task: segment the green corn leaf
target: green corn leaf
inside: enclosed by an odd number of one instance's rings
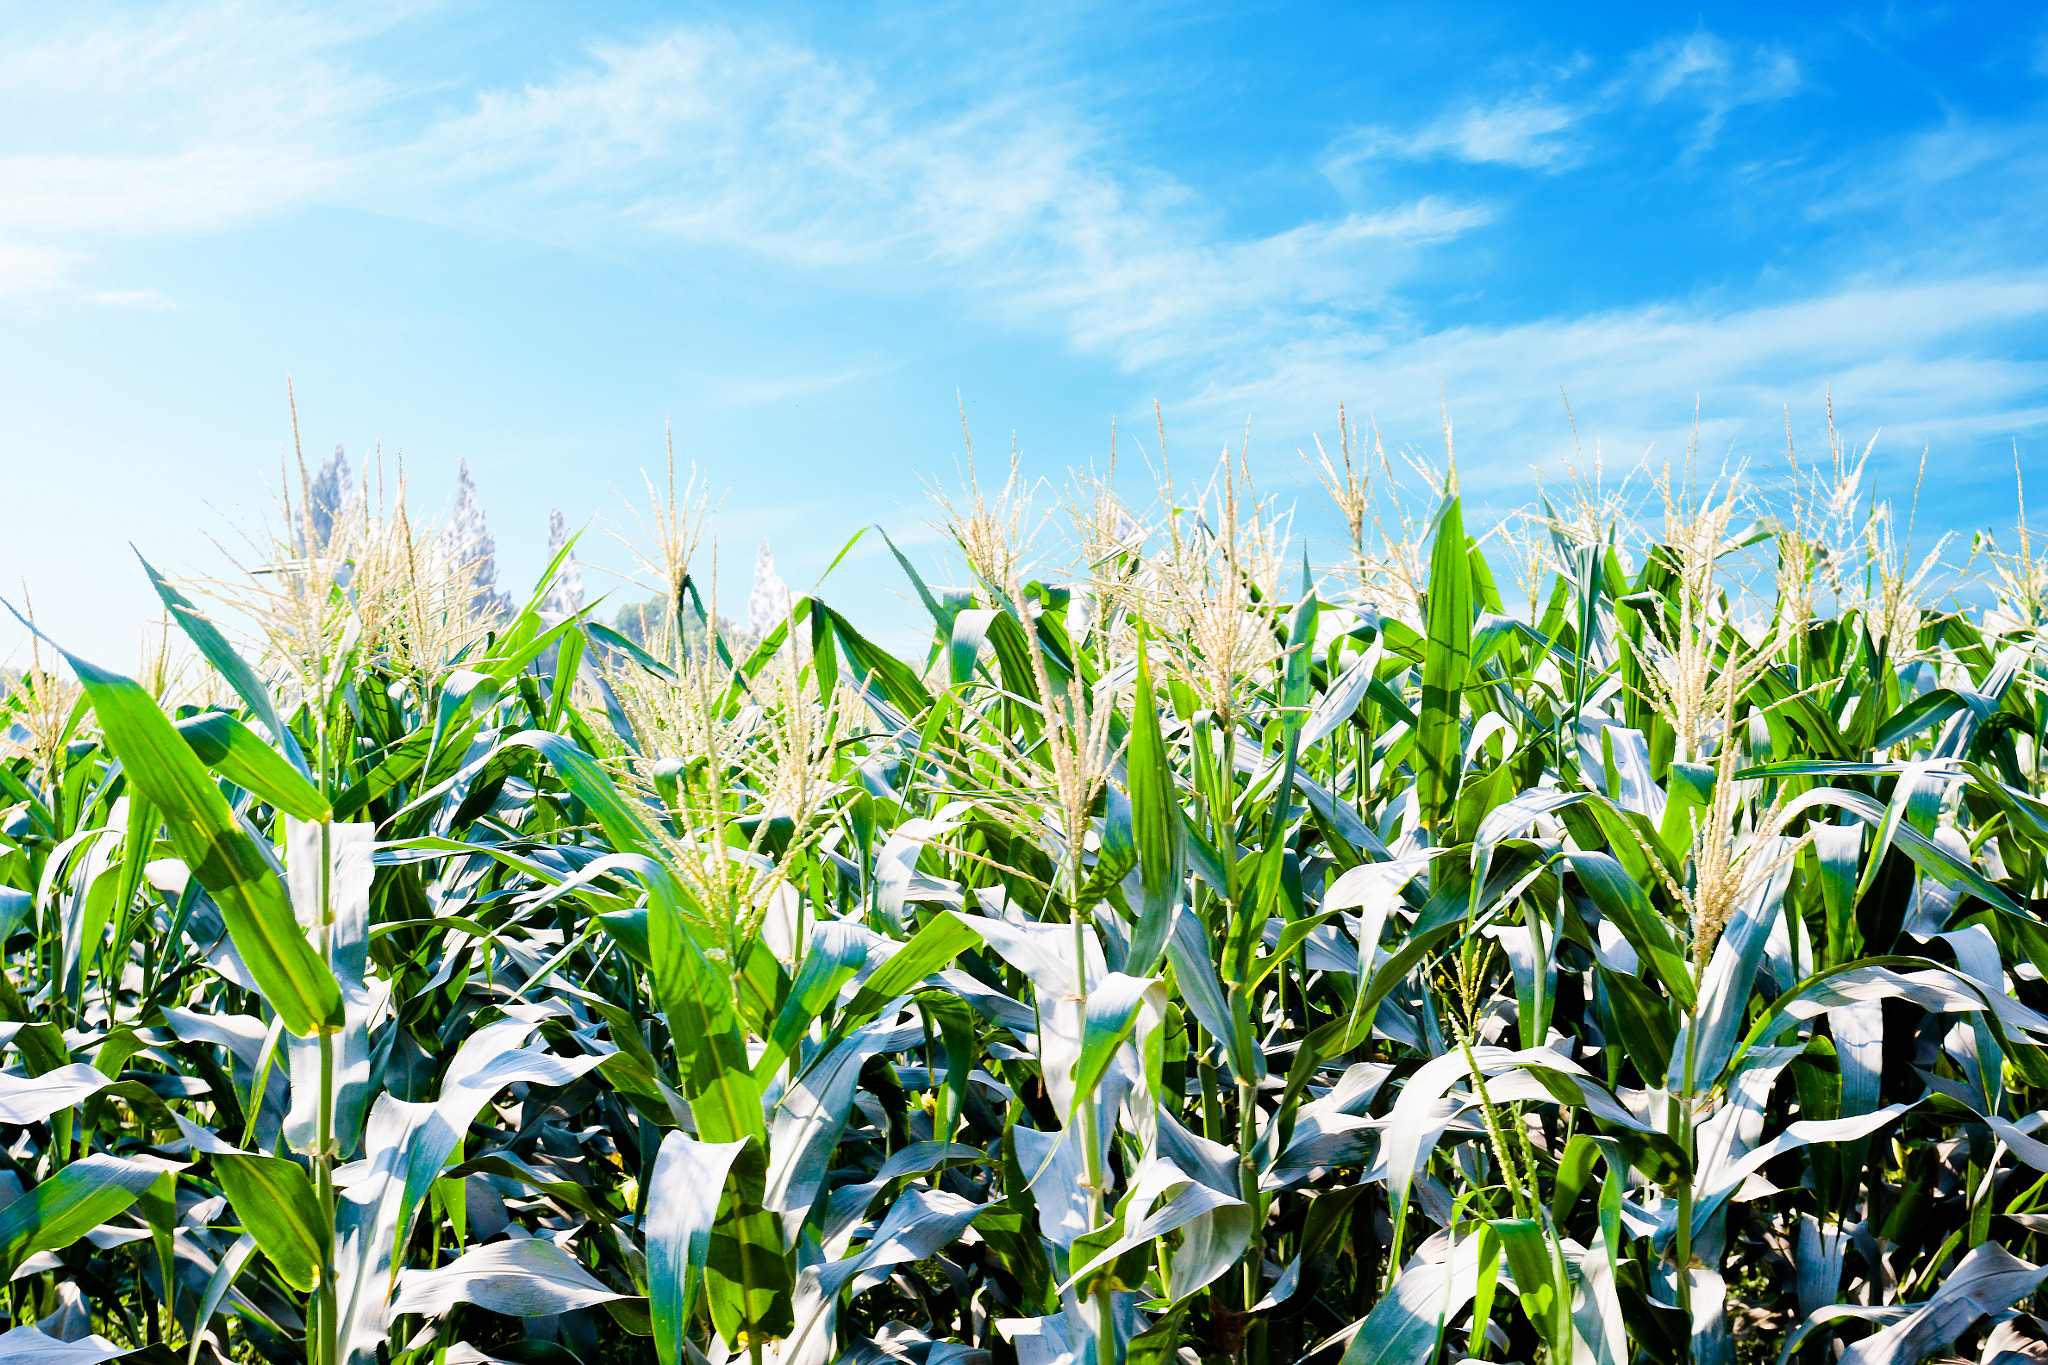
[[[1568,1142],[1557,1169],[1551,1206],[1551,1223],[1561,1229],[1566,1223],[1590,1177],[1594,1162],[1601,1156],[1601,1149],[1594,1138],[1586,1134],[1577,1134]]]
[[[1572,1347],[1570,1307],[1573,1288],[1556,1248],[1542,1225],[1533,1219],[1505,1218],[1490,1221],[1500,1238],[1526,1315],[1543,1339],[1553,1359],[1569,1359]]]
[[[1787,819],[1810,807],[1834,805],[1876,830],[1862,883],[1857,888],[1858,899],[1869,890],[1888,844],[1902,849],[1925,874],[1947,885],[1969,892],[2002,912],[2023,919],[2032,918],[2007,893],[1972,864],[1906,822],[1906,804],[1896,797],[1888,808],[1866,795],[1830,787],[1804,793],[1786,804],[1783,814]],[[1902,789],[1912,775],[1910,770],[1901,780]]]
[[[1076,1239],[1070,1251],[1070,1263],[1074,1268],[1067,1285],[1082,1284],[1105,1277],[1124,1285],[1142,1283],[1157,1239],[1184,1230],[1180,1249],[1171,1262],[1174,1300],[1184,1299],[1223,1275],[1241,1254],[1252,1222],[1250,1210],[1239,1200],[1183,1175],[1173,1196],[1156,1204],[1143,1219],[1133,1218],[1128,1196],[1116,1217],[1101,1228]],[[1175,1172],[1165,1171],[1156,1176],[1162,1183],[1173,1180]]]
[[[1313,592],[1304,595],[1289,619],[1287,644],[1283,658],[1280,699],[1282,724],[1297,734],[1304,729],[1310,718],[1310,705],[1313,695],[1314,646],[1320,604]]]
[[[214,1173],[237,1216],[284,1281],[304,1293],[313,1289],[326,1256],[331,1233],[324,1228],[318,1201],[302,1167],[285,1158],[242,1153],[215,1152],[210,1158]]]
[[[63,1168],[0,1210],[0,1271],[10,1276],[22,1262],[39,1251],[64,1249],[94,1228],[121,1213],[169,1171],[184,1170],[184,1164],[124,1159],[96,1152]]]
[[[1625,1051],[1641,1075],[1660,1077],[1667,1074],[1679,1027],[1671,1002],[1641,978],[1602,968],[1598,972]]]
[[[1166,952],[1183,1000],[1204,1029],[1224,1046],[1226,1063],[1235,1077],[1252,1078],[1257,1076],[1257,1062],[1249,1050],[1242,1046],[1232,1021],[1232,1008],[1209,954],[1207,937],[1197,916],[1188,913],[1177,918]]]
[[[680,1132],[671,1132],[663,1139],[651,1181],[645,1229],[649,1304],[659,1365],[677,1365],[691,1357],[688,1338],[694,1301],[708,1261],[716,1216],[732,1162],[747,1145],[744,1140],[721,1144],[699,1142]]]
[[[1864,826],[1853,821],[1846,825],[1816,824],[1810,828],[1812,853],[1818,868],[1826,925],[1827,966],[1845,962],[1862,955],[1862,936],[1854,917]]]
[[[1174,1306],[1132,1337],[1126,1346],[1125,1365],[1175,1365],[1184,1358],[1180,1353],[1184,1319],[1192,1305],[1184,1300]]]
[[[647,807],[624,796],[596,760],[566,737],[542,729],[520,731],[504,740],[500,748],[528,747],[545,757],[559,779],[594,815],[618,851],[651,852],[661,847],[652,825],[653,813]]]
[[[955,616],[960,609],[957,604],[949,611],[941,605],[911,562],[880,527],[876,526],[897,562],[916,590],[922,603],[930,614],[941,633],[950,634]],[[852,547],[850,541],[847,550]]]
[[[316,821],[332,818],[332,807],[311,781],[254,732],[227,713],[215,711],[176,722],[176,728],[201,762],[224,778],[299,820]]]
[[[1339,912],[1331,911],[1297,919],[1284,925],[1271,952],[1252,958],[1241,988],[1248,991],[1255,988],[1309,938],[1315,929],[1334,918]]]
[[[549,1315],[586,1308],[624,1298],[593,1277],[576,1258],[547,1238],[520,1238],[492,1243],[470,1250],[443,1267],[404,1271],[390,1307],[393,1314],[445,1315],[457,1303],[469,1303],[498,1314],[519,1317]]]
[[[1149,991],[1155,995],[1156,978],[1139,978],[1120,973],[1108,973],[1093,984],[1088,991],[1080,1050],[1074,1066],[1074,1109],[1089,1101],[1124,1041],[1131,1035]]]
[[[1417,793],[1423,825],[1433,830],[1448,821],[1454,808],[1461,771],[1462,736],[1461,729],[1462,694],[1469,668],[1473,614],[1470,566],[1458,497],[1449,496],[1437,516],[1427,601],[1427,643],[1417,728]]]
[[[217,670],[270,732],[290,764],[309,779],[312,774],[297,740],[276,710],[269,691],[214,624],[147,562],[137,551],[137,557],[165,607],[199,649],[203,657]]]
[[[816,927],[811,943],[790,986],[788,995],[769,1031],[765,1049],[752,1070],[756,1080],[764,1084],[779,1070],[804,1034],[867,960],[867,946],[844,925],[830,924]]]
[[[1400,946],[1360,985],[1351,1016],[1327,1023],[1310,1035],[1312,1043],[1321,1055],[1338,1055],[1362,1044],[1369,1035],[1375,1009],[1415,968],[1448,943],[1469,920],[1466,897],[1462,884],[1455,896],[1434,895]]]
[[[589,1189],[575,1181],[555,1178],[507,1152],[499,1151],[445,1169],[444,1179],[460,1179],[476,1173],[513,1181],[549,1198],[595,1223],[606,1224],[615,1221],[615,1211],[595,1199]]]
[[[159,812],[174,850],[219,907],[236,948],[264,996],[289,1030],[300,1036],[343,1025],[343,1003],[338,982],[302,933],[282,882],[240,824],[190,746],[145,690],[131,679],[103,670],[67,652],[63,655],[91,699],[100,723],[128,778]]]
[[[821,603],[813,602],[813,620],[823,619],[829,623],[843,657],[861,685],[907,716],[917,716],[932,704],[932,698],[915,669],[868,641],[842,615]]]
[[[715,969],[672,909],[657,909],[650,914],[649,939],[655,987],[675,1044],[683,1092],[688,1099],[701,1136],[716,1143],[752,1138],[767,1142],[760,1087],[753,1077],[734,1002],[732,974]]]
[[[1491,1248],[1497,1257],[1498,1239],[1490,1243],[1483,1232],[1476,1231],[1465,1234],[1446,1250],[1430,1244],[1410,1258],[1395,1277],[1389,1291],[1379,1297],[1341,1357],[1340,1365],[1409,1365],[1434,1358],[1448,1324],[1456,1319],[1475,1295],[1480,1279],[1479,1257]]]
[[[957,688],[973,680],[977,660],[994,621],[1002,614],[993,609],[979,608],[959,611],[953,618],[947,648],[949,682]]]
[[[1674,858],[1682,859],[1689,854],[1694,841],[1694,823],[1707,821],[1713,797],[1714,773],[1710,765],[1674,761],[1670,766],[1667,783],[1667,800],[1664,814],[1658,830],[1665,851]]]
[[[206,1339],[204,1333],[217,1310],[257,1247],[256,1237],[246,1231],[239,1236],[219,1262],[204,1289],[195,1320],[195,1329],[186,1358],[188,1365],[197,1365]]]
[[[982,946],[983,938],[968,920],[949,910],[928,921],[911,939],[870,976],[842,1014],[835,1030],[840,1036],[873,1018],[888,1002],[907,993],[928,976],[950,964],[962,952]]]
[[[175,1235],[178,1224],[177,1192],[179,1176],[178,1171],[166,1171],[137,1197],[137,1206],[150,1230],[157,1268],[163,1284],[175,1283],[176,1264]]]
[[[1304,747],[1312,747],[1333,733],[1356,713],[1377,680],[1376,671],[1384,657],[1384,644],[1376,639],[1371,646],[1354,658],[1341,675],[1335,678],[1315,705],[1301,735]]]
[[[678,681],[680,676],[667,664],[656,658],[632,640],[609,627],[597,622],[585,622],[583,630],[590,639],[607,647],[625,653],[650,673],[669,681]]]
[[[1606,917],[1610,917],[1646,966],[1684,1011],[1694,1008],[1695,987],[1687,957],[1665,921],[1650,904],[1641,887],[1611,855],[1595,851],[1568,851],[1566,856],[1581,885]]]
[[[767,1176],[764,1143],[748,1142],[733,1159],[729,1177],[730,1197],[711,1233],[703,1280],[704,1297],[714,1326],[727,1340],[737,1340],[742,1331],[771,1338],[788,1336],[794,1325],[789,1262],[786,1258],[781,1219],[762,1205]]]
[[[434,739],[431,731],[415,730],[383,753],[383,757],[363,776],[344,787],[334,798],[335,818],[345,820],[354,816],[371,801],[385,797],[420,771],[433,751]],[[466,728],[458,732],[456,738],[465,745],[472,731]]]
[[[649,912],[645,910],[602,911],[597,917],[600,928],[611,937],[626,954],[643,967],[650,967],[652,962],[649,941]]]
[[[1493,1304],[1497,1293],[1502,1252],[1500,1232],[1493,1222],[1483,1222],[1477,1229],[1477,1272],[1474,1289],[1472,1316],[1475,1337],[1484,1331],[1491,1318]]]
[[[1130,797],[1132,836],[1137,848],[1141,893],[1128,964],[1137,975],[1154,970],[1165,952],[1187,885],[1187,834],[1172,767],[1159,722],[1159,711],[1144,647],[1141,638],[1130,742],[1126,762]]]

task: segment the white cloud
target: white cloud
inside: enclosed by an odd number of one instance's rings
[[[1683,98],[1696,103],[1700,111],[1695,128],[1694,151],[1711,145],[1732,112],[1746,105],[1771,103],[1791,96],[1804,81],[1798,62],[1788,52],[1769,44],[1740,49],[1708,31],[1702,31],[1656,44],[1630,57],[1625,76],[1610,85],[1610,96],[1624,99],[1632,97],[1656,104]]]
[[[1487,106],[1473,105],[1441,115],[1412,133],[1401,134],[1377,127],[1358,130],[1333,145],[1328,167],[1333,172],[1361,159],[1388,156],[1417,160],[1446,156],[1472,163],[1496,163],[1528,168],[1561,168],[1577,160],[1578,148],[1566,135],[1584,116],[1584,110],[1537,95],[1527,95]]]
[[[1039,91],[996,92],[938,114],[812,52],[728,28],[683,28],[645,46],[596,48],[591,65],[554,83],[483,94],[471,112],[436,125],[407,153],[419,195],[453,193],[466,215],[503,221],[509,204],[540,207],[553,232],[616,231],[621,224],[690,242],[734,248],[805,269],[838,271],[877,289],[964,293],[1014,321],[1059,327],[1077,347],[1131,367],[1211,356],[1222,346],[1261,345],[1321,312],[1377,307],[1424,248],[1487,221],[1487,209],[1428,198],[1300,225],[1258,238],[1231,238],[1187,188],[1153,170],[1116,163],[1093,128]]]
[[[641,43],[600,43],[549,79],[477,92],[460,113],[427,117],[420,93],[358,66],[351,43],[405,14],[216,5],[189,10],[91,12],[0,53],[0,117],[14,115],[0,144],[0,228],[48,261],[51,244],[214,231],[305,204],[326,203],[611,249],[667,241],[732,249],[881,293],[948,293],[1127,367],[1208,361],[1384,306],[1424,251],[1489,220],[1487,207],[1433,197],[1361,205],[1357,211],[1248,238],[1225,231],[1211,207],[1167,174],[1117,158],[1103,134],[1055,93],[1036,88],[889,91],[865,73],[763,30],[683,24]]]
[[[1691,83],[1721,83],[1727,79],[1732,63],[1727,44],[1711,34],[1703,32],[1659,44],[1635,56],[1630,63],[1640,74],[1646,97],[1653,102],[1662,100]]]
[[[355,48],[366,39],[401,36],[408,20],[437,6],[412,0],[363,0],[357,4],[254,4],[245,0],[174,6],[45,6],[31,23],[14,24],[0,59],[0,222],[17,231],[50,237],[79,233],[125,237],[209,231],[307,203],[339,203],[376,191],[382,157],[418,123],[411,109],[433,86],[403,83],[365,69]]]
[[[14,231],[50,236],[85,233],[113,236],[144,236],[222,228],[270,211],[306,201],[336,184],[337,163],[310,150],[258,145],[204,146],[158,156],[123,155],[0,157],[0,182],[9,185],[8,193],[0,198],[0,222]]]
[[[371,3],[347,9],[226,3],[154,8],[50,7],[40,32],[18,27],[0,54],[0,126],[7,130],[0,156],[0,221],[18,231],[53,236],[82,232],[125,237],[208,230],[346,191],[360,176],[358,158],[376,146],[377,124],[403,97],[396,85],[354,66],[342,56],[350,42],[391,27],[408,12],[401,6]]]
[[[1342,184],[1360,163],[1377,159],[1420,160],[1448,158],[1475,164],[1495,164],[1556,173],[1573,168],[1592,154],[1597,139],[1590,125],[1624,110],[1684,101],[1698,108],[1693,145],[1696,150],[1710,145],[1730,114],[1743,105],[1772,102],[1796,92],[1802,80],[1798,64],[1787,52],[1768,46],[1740,49],[1705,30],[1652,45],[1624,58],[1621,73],[1574,98],[1562,98],[1548,81],[1506,98],[1459,103],[1405,133],[1385,126],[1364,126],[1334,141],[1326,157],[1324,171]],[[1588,71],[1590,64],[1581,62],[1555,72],[1559,87]]]
[[[1679,428],[1697,392],[1712,410],[1749,412],[1787,395],[1811,399],[1826,383],[1909,424],[2026,422],[2048,377],[2033,363],[1986,359],[1973,340],[2048,315],[2043,280],[1955,260],[1933,284],[1816,280],[1812,298],[1758,309],[1670,303],[1499,327],[1429,331],[1403,293],[1435,248],[1494,220],[1490,204],[1355,193],[1353,211],[1253,235],[1232,231],[1217,208],[1165,172],[1129,161],[1114,138],[1055,88],[977,84],[956,89],[889,88],[864,70],[760,29],[683,24],[642,42],[599,44],[537,81],[482,90],[454,113],[427,114],[424,92],[359,68],[353,42],[404,14],[222,7],[97,18],[0,54],[1,184],[0,293],[55,287],[95,236],[207,231],[305,203],[332,203],[612,250],[707,248],[744,253],[843,287],[955,300],[1196,397],[1197,411],[1286,429],[1348,395],[1425,429],[1442,383],[1466,429],[1496,445],[1472,456],[1512,470],[1539,444],[1525,432],[1558,430],[1553,386],[1562,382],[1623,445]],[[1411,130],[1360,129],[1333,146],[1325,165],[1335,179],[1373,159],[1438,157],[1559,173],[1597,152],[1602,118],[1660,107],[1678,111],[1703,148],[1738,107],[1787,98],[1802,80],[1791,55],[1695,32],[1638,52],[1600,86],[1589,69],[1556,72],[1553,85],[1452,107]],[[867,375],[856,366],[773,388],[736,389],[734,401],[770,401]],[[2030,130],[2017,129],[1974,165],[2013,165]],[[1930,141],[1922,180],[1970,159]],[[87,294],[96,303],[148,306],[151,290]]]
[[[1800,428],[1810,427],[1829,399],[1862,430],[1881,425],[1888,436],[1882,448],[1913,459],[1926,439],[1945,444],[1952,459],[1961,441],[2036,428],[2048,419],[2039,398],[2048,387],[2048,360],[2005,358],[2025,351],[1998,344],[2011,331],[2048,325],[2048,271],[2036,270],[1909,284],[1864,279],[1798,302],[1732,309],[1664,304],[1496,327],[1462,327],[1406,337],[1339,335],[1294,347],[1265,373],[1211,388],[1188,415],[1227,426],[1254,412],[1268,431],[1326,425],[1336,397],[1373,412],[1389,440],[1433,438],[1440,399],[1449,403],[1468,491],[1513,506],[1527,494],[1528,469],[1572,450],[1560,389],[1568,395],[1587,445],[1604,442],[1610,468],[1630,464],[1650,447],[1681,455],[1697,402],[1702,450],[1712,459],[1729,450],[1771,461],[1782,449],[1785,407]]]
[[[46,295],[67,285],[81,265],[109,241],[216,230],[337,192],[352,179],[351,160],[366,137],[363,124],[392,94],[384,81],[356,72],[334,55],[340,45],[394,19],[388,6],[366,5],[347,13],[233,3],[171,8],[47,7],[13,26],[0,52],[0,200],[0,295]],[[153,291],[113,290],[74,295],[79,302],[130,307],[165,307]]]
[[[61,284],[76,262],[76,253],[59,248],[0,239],[0,299],[44,292]]]
[[[1904,215],[1915,222],[1943,221],[1938,235],[1920,229],[1906,235],[1952,259],[1960,242],[2001,236],[2034,244],[2048,219],[2048,144],[2040,118],[1977,119],[1953,115],[1938,126],[1909,130],[1868,150],[1851,164],[1825,167],[1790,188],[1814,219],[1866,218],[1874,209]]]

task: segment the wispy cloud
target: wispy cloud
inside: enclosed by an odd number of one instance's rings
[[[1815,220],[1841,222],[1873,213],[1904,214],[1917,225],[1908,240],[1953,260],[1961,243],[2018,240],[2037,243],[2048,216],[2048,129],[2038,115],[1983,119],[1952,114],[1935,126],[1910,129],[1878,143],[1851,162],[1822,165],[1787,187]]]
[[[393,25],[405,11],[374,2],[349,10],[217,3],[141,10],[85,5],[49,8],[38,31],[21,24],[0,51],[0,185],[0,256],[57,252],[75,266],[107,242],[214,231],[310,202],[337,200],[360,180],[362,159],[377,146],[376,125],[398,96],[393,85],[342,60],[345,44]],[[43,271],[34,284],[41,293],[61,285],[68,271]]]
[[[1488,105],[1473,104],[1447,112],[1406,134],[1378,126],[1358,129],[1337,140],[1326,159],[1326,171],[1334,176],[1361,160],[1389,157],[1416,160],[1444,156],[1471,163],[1496,163],[1528,168],[1563,167],[1576,159],[1580,149],[1568,135],[1586,114],[1585,108],[1532,94]]]
[[[1665,105],[1685,107],[1693,151],[1710,146],[1734,110],[1747,105],[1770,103],[1796,93],[1802,81],[1798,63],[1789,53],[1771,46],[1739,47],[1705,30],[1662,41],[1624,57],[1613,74],[1600,81],[1589,62],[1574,63],[1509,96],[1455,101],[1438,115],[1408,130],[1381,125],[1360,126],[1334,141],[1324,158],[1325,173],[1344,183],[1362,163],[1378,160],[1426,161],[1438,158],[1559,173],[1572,169],[1597,153],[1599,121],[1632,110]]]
[[[1110,139],[1054,90],[1014,87],[911,94],[886,88],[871,74],[761,28],[682,24],[639,43],[599,42],[550,79],[476,91],[459,113],[427,117],[422,91],[362,69],[350,54],[365,32],[402,21],[405,11],[255,10],[230,4],[180,11],[108,12],[71,22],[0,57],[0,113],[18,113],[14,126],[68,131],[0,143],[0,233],[25,261],[46,245],[213,231],[307,204],[340,205],[607,248],[677,242],[733,250],[881,293],[954,293],[1012,324],[1050,329],[1078,348],[1129,369],[1256,348],[1341,315],[1382,307],[1426,250],[1490,220],[1489,208],[1436,195],[1383,201],[1249,238],[1224,231],[1212,207],[1168,174],[1115,156]]]
[[[222,228],[272,210],[304,202],[336,183],[336,166],[313,150],[272,145],[228,144],[150,155],[0,157],[0,180],[10,188],[0,199],[0,227],[16,235],[47,238],[80,232],[113,237],[151,236]]]
[[[1220,231],[1210,206],[1161,171],[1118,163],[1086,121],[1043,91],[1002,91],[935,113],[814,52],[728,28],[684,28],[643,46],[595,48],[590,66],[553,83],[482,94],[473,111],[434,126],[407,153],[423,184],[473,197],[471,212],[501,218],[506,201],[548,205],[556,232],[633,230],[744,251],[808,270],[853,272],[872,289],[963,292],[1012,322],[1056,327],[1077,347],[1129,368],[1201,358],[1286,336],[1315,314],[1377,307],[1412,266],[1419,251],[1489,220],[1487,208],[1426,196],[1244,239]]]
[[[75,253],[59,248],[0,240],[0,298],[41,293],[58,285],[66,278],[75,261]]]
[[[36,37],[19,36],[0,51],[0,116],[9,130],[0,164],[0,228],[26,234],[73,232],[147,235],[217,228],[273,208],[300,203],[348,179],[351,158],[375,142],[374,123],[398,95],[390,83],[342,60],[344,45],[395,21],[399,12],[380,4],[347,11],[227,3],[140,11],[81,8],[51,11],[60,21]]]
[[[1190,414],[1241,422],[1246,412],[1326,422],[1336,394],[1373,413],[1391,441],[1428,437],[1436,428],[1440,393],[1457,423],[1459,462],[1474,493],[1512,506],[1527,497],[1531,467],[1571,454],[1575,440],[1559,391],[1568,396],[1588,445],[1603,445],[1611,467],[1626,466],[1655,449],[1676,457],[1695,434],[1709,460],[1724,454],[1770,459],[1783,449],[1785,410],[1807,431],[1828,401],[1860,430],[1885,429],[1882,453],[1910,468],[1924,440],[1948,443],[1948,489],[1967,487],[1980,471],[1954,464],[1957,442],[2035,428],[2048,421],[2048,360],[2007,358],[2034,353],[1998,342],[2048,324],[2048,269],[1911,284],[1862,279],[1796,302],[1741,308],[1662,304],[1504,326],[1457,327],[1393,341],[1337,337],[1298,347],[1265,376],[1206,392]]]
[[[1917,286],[1855,258],[1766,304],[1671,300],[1491,326],[1434,326],[1411,297],[1418,277],[1512,208],[1444,192],[1394,192],[1367,164],[1445,160],[1562,175],[1606,154],[1616,120],[1662,115],[1688,154],[1714,147],[1738,110],[1792,98],[1806,79],[1791,52],[1693,30],[1601,64],[1569,63],[1517,92],[1458,98],[1415,126],[1357,128],[1331,143],[1322,168],[1349,190],[1344,208],[1247,233],[1185,181],[1132,157],[1100,117],[1051,82],[908,89],[767,27],[695,23],[574,53],[543,78],[455,93],[367,69],[359,40],[405,22],[408,11],[256,10],[228,6],[97,15],[0,54],[0,112],[12,130],[0,152],[0,293],[55,288],[97,240],[211,230],[320,202],[608,250],[730,252],[848,291],[929,298],[1059,340],[1209,414],[1256,412],[1275,424],[1305,421],[1339,396],[1378,401],[1389,417],[1421,419],[1443,384],[1454,403],[1499,413],[1487,429],[1503,443],[1549,408],[1552,386],[1606,394],[1617,441],[1649,440],[1698,394],[1735,412],[1824,386],[1925,422],[2028,422],[2048,374],[1976,342],[2048,316],[2043,277],[1961,259]],[[1837,202],[2028,159],[2036,126],[2017,122],[2002,134],[1952,131],[1830,190]],[[770,402],[872,375],[859,365],[782,383],[735,387],[728,402]],[[83,296],[95,304],[152,306],[153,290],[111,290]]]
[[[1802,73],[1795,58],[1781,48],[1766,44],[1740,48],[1705,30],[1654,45],[1629,58],[1627,75],[1610,87],[1610,97],[1626,98],[1633,93],[1654,104],[1685,98],[1698,108],[1692,145],[1695,150],[1711,145],[1733,111],[1744,106],[1767,104],[1792,96],[1802,86]]]

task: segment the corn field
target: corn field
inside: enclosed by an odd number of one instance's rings
[[[65,652],[51,619],[6,701],[0,779],[0,1227],[6,1360],[433,1364],[1203,1362],[1912,1365],[1942,1355],[2048,1359],[2048,1329],[2027,1314],[2048,1278],[2048,802],[2041,762],[2048,578],[2027,545],[1973,558],[1975,596],[1937,597],[1840,458],[1793,490],[1664,476],[1659,517],[1593,494],[1471,534],[1453,472],[1432,490],[1426,520],[1394,519],[1350,441],[1314,464],[1351,535],[1345,560],[1312,571],[1281,510],[1228,455],[1201,489],[1146,488],[1147,507],[1083,483],[1054,535],[1019,477],[940,500],[957,587],[895,553],[931,638],[899,656],[862,632],[883,608],[799,594],[756,639],[723,631],[711,600],[702,493],[651,485],[639,547],[659,599],[629,635],[556,591],[573,538],[522,606],[398,502],[297,495],[236,577],[154,583],[168,626],[133,676]]]

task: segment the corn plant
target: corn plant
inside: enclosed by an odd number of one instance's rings
[[[1298,1361],[1913,1362],[1954,1350],[2048,1356],[2035,1239],[2048,1233],[2048,1012],[2039,576],[2027,548],[1998,562],[1995,609],[1928,605],[1877,511],[1841,535],[1855,490],[1737,529],[1756,493],[1672,489],[1655,529],[1598,504],[1522,517],[1526,611],[1510,611],[1450,472],[1429,520],[1371,538],[1347,431],[1343,472],[1322,461],[1353,541],[1348,562],[1322,580],[1288,549],[1288,522],[1227,459],[1205,493],[1164,489],[1148,526],[1101,486],[1076,501],[1077,571],[1035,570],[1021,483],[946,508],[964,586],[937,584],[897,553],[931,641],[900,658],[817,591],[730,639],[693,572],[707,504],[667,489],[646,526],[657,599],[614,630],[561,584],[571,538],[521,606],[403,508],[310,497],[235,588],[149,576],[194,665],[123,675],[44,640],[7,698],[0,824],[0,1237],[8,1359],[368,1362]]]

